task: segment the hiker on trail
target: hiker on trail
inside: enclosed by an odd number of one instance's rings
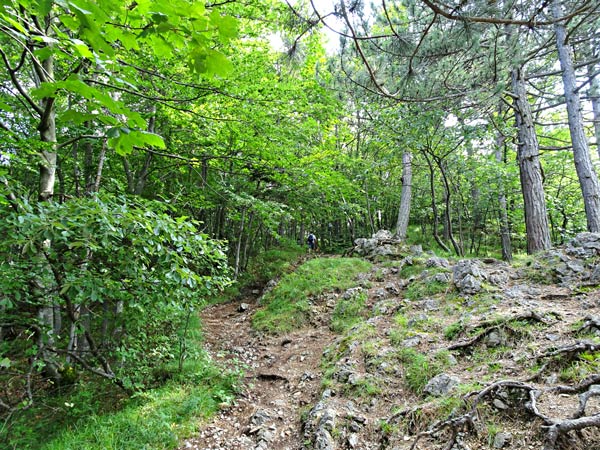
[[[312,232],[308,234],[307,241],[309,249],[309,252],[311,252],[315,250],[316,249],[317,241],[316,237]]]

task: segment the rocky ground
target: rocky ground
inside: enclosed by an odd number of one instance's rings
[[[212,422],[202,426],[197,437],[182,443],[180,449],[473,449],[494,448],[517,449],[600,449],[600,235],[583,233],[566,246],[511,265],[494,259],[450,260],[423,253],[419,248],[405,248],[382,231],[370,239],[359,240],[353,252],[374,261],[373,270],[358,277],[356,288],[315,299],[312,326],[284,336],[259,336],[251,330],[250,319],[259,302],[260,293],[241,301],[210,307],[203,314],[208,347],[213,356],[229,364],[241,364],[246,370],[245,390],[232,406],[226,406]],[[331,332],[330,317],[336,304],[362,297],[366,299],[357,324],[341,333]]]

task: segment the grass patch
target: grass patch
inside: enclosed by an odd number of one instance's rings
[[[579,382],[581,381],[591,374],[600,372],[600,352],[583,352],[577,356],[577,359],[573,361],[566,367],[560,371],[559,377],[561,381],[568,382]]]
[[[358,292],[346,299],[342,299],[337,303],[333,313],[331,324],[331,329],[336,332],[340,333],[344,332],[364,319],[365,307],[367,298],[367,294],[364,292]]]
[[[269,250],[253,258],[247,269],[241,274],[236,283],[230,286],[221,293],[210,299],[210,304],[222,303],[239,296],[245,290],[257,286],[264,286],[268,281],[279,278],[283,275],[292,271],[298,261],[306,252],[305,248],[293,243],[282,247]]]
[[[197,429],[198,421],[207,418],[216,412],[222,403],[231,402],[237,390],[241,374],[234,372],[225,372],[206,357],[188,364],[184,371],[161,387],[141,393],[130,399],[112,400],[114,393],[108,385],[96,382],[77,386],[77,389],[47,399],[43,411],[39,405],[24,412],[14,419],[8,431],[10,436],[0,436],[0,440],[7,448],[53,450],[108,450],[169,449],[176,448],[181,438],[191,435]]]
[[[529,255],[520,255],[513,260],[513,267],[521,269],[522,276],[527,280],[532,282],[546,285],[555,283],[557,281],[556,277],[555,268],[562,262],[556,257],[552,257],[544,256],[544,257]]]
[[[192,434],[197,430],[198,422],[211,416],[219,409],[221,404],[231,402],[238,391],[242,371],[229,371],[215,365],[201,346],[201,325],[198,316],[193,316],[190,321],[185,359],[180,372],[177,359],[166,365],[154,367],[154,388],[143,391],[128,397],[114,384],[107,380],[81,376],[74,384],[55,390],[28,409],[15,414],[7,422],[0,422],[0,448],[12,449],[51,450],[135,450],[173,449],[177,447],[181,439]]]
[[[448,291],[451,287],[449,283],[432,280],[419,280],[411,283],[406,289],[404,295],[406,299],[412,300],[416,300],[431,296],[442,293]]]
[[[434,377],[442,372],[449,364],[448,359],[443,355],[439,356],[435,355],[432,356],[421,353],[412,348],[404,348],[399,351],[399,360],[403,363],[404,373],[404,380],[409,389],[421,396],[427,383]]]
[[[407,279],[420,274],[426,269],[424,260],[415,258],[411,264],[405,264],[400,271],[399,276],[404,279]]]
[[[356,285],[355,278],[359,273],[368,271],[372,265],[368,262],[357,258],[316,258],[310,260],[298,267],[296,271],[283,276],[277,286],[263,297],[264,308],[256,312],[253,318],[253,328],[271,334],[280,334],[300,328],[306,323],[310,315],[311,307],[311,298],[328,291],[344,290]]]
[[[444,338],[447,340],[452,340],[459,336],[459,335],[465,331],[465,324],[461,321],[457,321],[446,327],[443,332]]]

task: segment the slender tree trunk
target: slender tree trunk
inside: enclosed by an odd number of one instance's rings
[[[103,142],[99,157],[93,188],[95,193],[99,192],[100,184],[102,175],[103,167],[105,160],[107,147],[107,143],[106,138]]]
[[[403,241],[406,239],[410,213],[412,194],[412,153],[405,151],[402,157],[403,166],[402,179],[402,189],[401,198],[396,227],[396,237]]]
[[[49,201],[53,200],[56,177],[56,170],[58,157],[56,148],[57,144],[55,117],[55,99],[48,97],[41,100],[41,113],[38,128],[41,141],[47,144],[46,148],[41,153],[42,162],[39,169],[39,201]],[[39,309],[37,314],[40,322],[45,330],[44,335],[37,336],[37,342],[42,354],[45,365],[44,370],[48,376],[58,382],[61,377],[58,371],[58,365],[53,355],[44,349],[47,344],[53,346],[55,337],[60,333],[61,320],[54,317],[56,313],[60,314],[60,308],[55,308],[56,304],[46,304]],[[46,82],[54,81],[54,58],[50,56],[40,63],[34,59],[34,71],[37,85]],[[47,289],[44,285],[41,289]]]
[[[507,205],[504,182],[502,176],[498,176],[498,185],[499,189],[498,193],[499,211],[500,232],[502,252],[502,260],[510,262],[512,259],[512,248],[509,225]],[[495,159],[500,164],[504,164],[504,153],[505,137],[499,130],[496,139]],[[499,109],[499,114],[503,113],[501,106]]]
[[[570,46],[567,42],[567,32],[564,23],[556,22],[554,26],[556,35],[558,51],[562,74],[570,133],[572,142],[575,165],[584,201],[588,231],[595,232],[600,232],[600,184],[592,164],[587,141],[584,130],[580,99],[576,86],[576,82]],[[560,18],[563,14],[561,0],[553,0],[553,13],[555,18]]]
[[[596,75],[591,81],[589,93],[590,100],[592,105],[593,115],[593,120],[596,143],[597,152],[600,159],[600,76]],[[590,71],[592,68],[590,65]]]
[[[430,184],[431,202],[433,218],[432,232],[435,240],[442,249],[447,252],[451,252],[447,245],[443,242],[438,233],[439,220],[438,215],[437,204],[435,198],[434,168],[431,161],[428,156],[424,154],[426,160],[429,168],[429,178]]]
[[[451,210],[451,189],[449,181],[446,173],[445,166],[445,162],[440,158],[433,157],[441,173],[445,191],[445,206],[444,219],[447,229],[448,237],[451,242],[457,256],[464,256],[464,251],[461,245],[455,239],[452,225]]]
[[[369,221],[371,232],[373,234],[376,232],[375,227],[371,210],[370,197],[369,193],[368,188],[367,180],[366,179],[364,184],[365,192],[367,210],[367,213]]]
[[[247,228],[248,232],[247,231],[244,246],[243,255],[242,259],[243,263],[242,264],[243,270],[246,270],[249,258],[248,254],[249,254],[250,243],[253,241],[251,234],[253,225],[254,216],[254,212],[251,210],[249,217]]]
[[[551,248],[550,232],[548,226],[548,219],[542,179],[541,165],[539,159],[539,147],[525,85],[525,78],[522,69],[514,68],[511,75],[514,98],[514,105],[516,125],[518,130],[518,148],[517,157],[519,164],[521,185],[524,203],[525,220],[527,237],[527,250],[529,254]]]
[[[241,248],[244,230],[245,221],[246,213],[245,207],[242,212],[240,227],[238,237],[238,241],[236,247],[235,257],[234,272],[234,279],[238,280],[237,279],[240,271],[240,260]]]

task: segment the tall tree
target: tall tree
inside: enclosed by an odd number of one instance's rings
[[[575,165],[584,201],[588,231],[595,232],[600,232],[600,184],[592,164],[587,141],[584,130],[580,99],[577,87],[572,55],[572,51],[567,39],[567,30],[562,18],[564,14],[560,0],[553,0],[552,9],[554,17],[556,21],[554,25],[558,52],[561,67],[564,90]]]

